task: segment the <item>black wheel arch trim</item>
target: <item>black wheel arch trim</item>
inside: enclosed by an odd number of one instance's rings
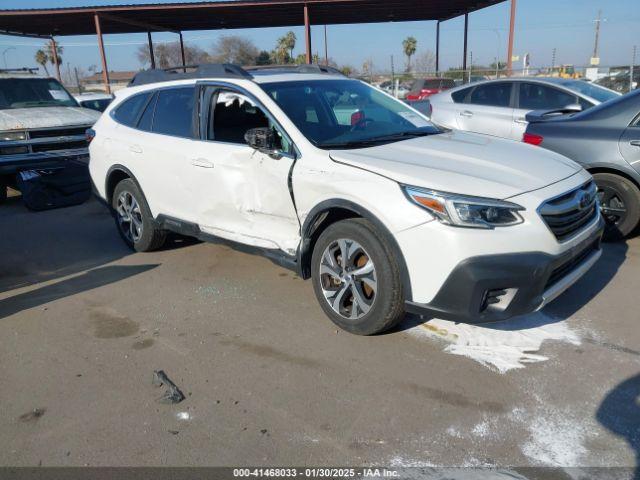
[[[404,300],[412,300],[412,295],[410,277],[404,256],[400,247],[392,233],[377,216],[362,206],[354,202],[344,199],[331,199],[320,202],[312,209],[306,217],[301,229],[301,239],[297,255],[297,259],[299,274],[302,278],[307,279],[312,275],[306,266],[310,264],[310,260],[312,252],[312,243],[313,235],[315,231],[330,212],[334,209],[348,210],[361,217],[369,221],[382,233],[394,252],[398,261],[403,286]]]
[[[119,164],[113,164],[109,169],[105,177],[105,193],[108,197],[109,189],[109,184],[111,176],[115,171],[121,171],[127,175],[136,185],[143,193],[142,187],[135,176],[128,168],[123,165]],[[104,198],[110,206],[112,200],[111,198]]]

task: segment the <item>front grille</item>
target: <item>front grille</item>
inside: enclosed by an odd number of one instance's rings
[[[33,153],[39,152],[60,150],[77,149],[83,148],[88,145],[86,139],[81,141],[60,142],[54,143],[49,143],[33,144],[31,148]]]
[[[596,184],[592,181],[590,181],[580,187],[560,196],[546,202],[540,207],[539,211],[546,224],[558,240],[561,241],[568,239],[577,233],[594,219],[598,214],[598,209],[596,191]]]
[[[84,136],[88,126],[82,126],[80,127],[73,127],[59,128],[36,130],[29,130],[28,134],[30,139],[45,138],[53,137],[70,136],[80,135]]]
[[[557,283],[568,274],[572,271],[591,255],[594,252],[599,249],[599,240],[596,240],[575,256],[562,263],[552,271],[545,287],[545,290],[551,287]]]

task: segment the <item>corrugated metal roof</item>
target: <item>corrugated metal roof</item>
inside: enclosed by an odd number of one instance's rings
[[[304,23],[303,16],[304,4],[308,5],[311,23],[316,25],[331,24],[371,23],[395,21],[430,20],[444,20],[505,1],[501,0],[228,0],[215,2],[67,7],[43,9],[0,10],[0,33],[40,36],[95,34],[94,13],[100,15],[102,33],[133,33],[151,30],[176,31],[251,28],[300,25]]]

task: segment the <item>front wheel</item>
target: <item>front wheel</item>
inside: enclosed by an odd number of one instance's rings
[[[127,245],[139,252],[151,251],[160,248],[164,243],[167,233],[157,227],[144,196],[134,181],[126,179],[119,182],[114,191],[112,202],[112,206],[117,227],[120,234]]]
[[[323,310],[332,321],[343,329],[358,335],[370,335],[383,332],[393,327],[402,317],[404,312],[402,283],[397,259],[393,249],[372,223],[364,219],[348,219],[331,224],[320,236],[315,245],[312,257],[312,278],[315,294]]]
[[[593,175],[598,191],[598,196],[602,215],[605,220],[605,228],[604,239],[608,241],[620,240],[630,234],[636,227],[640,220],[640,191],[634,183],[626,178],[615,174],[605,173],[597,173]]]

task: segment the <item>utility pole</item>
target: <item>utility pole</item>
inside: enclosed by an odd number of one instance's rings
[[[552,73],[555,67],[556,57],[557,49],[554,47],[552,51],[552,56],[551,69]]]
[[[78,94],[82,94],[83,92],[81,84],[79,78],[77,67],[74,67],[74,70],[76,82],[78,90]]]
[[[634,70],[636,57],[637,47],[638,46],[634,45],[633,50],[632,59],[630,69],[630,80],[629,91],[633,90],[634,76]]]
[[[324,28],[324,39],[325,59],[325,65],[327,66],[329,65],[328,56],[327,36],[327,26],[325,23]]]
[[[601,18],[602,11],[600,9],[598,12],[598,17],[595,21],[595,34],[594,49],[590,64],[593,66],[599,65],[599,42],[601,22],[606,21]]]
[[[393,55],[391,55],[391,74],[392,90],[393,94],[397,99],[397,90],[395,82],[394,60],[394,59]]]
[[[511,0],[510,19],[510,24],[508,45],[507,60],[507,72],[508,76],[512,76],[513,43],[514,45],[515,29],[516,3],[516,0]]]

